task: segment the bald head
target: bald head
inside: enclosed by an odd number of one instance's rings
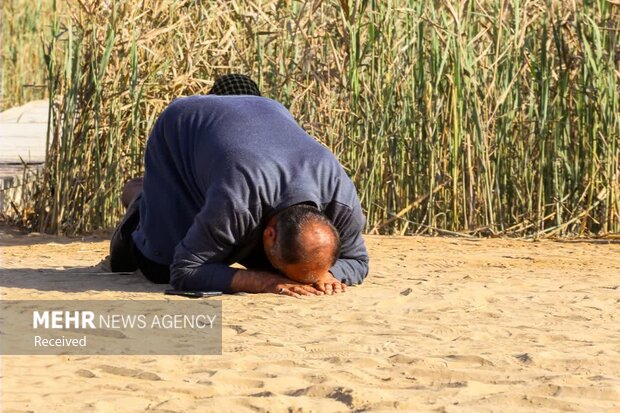
[[[337,260],[340,250],[340,240],[338,232],[328,218],[316,208],[308,205],[295,205],[284,210],[276,215],[273,227],[275,236],[272,243],[266,246],[268,257],[274,266],[281,270],[283,266],[299,269],[298,273],[308,275],[310,279],[299,279],[304,277],[288,274],[289,278],[302,282],[311,282],[312,274],[327,271]]]
[[[338,234],[333,231],[330,225],[319,221],[315,222],[312,221],[301,228],[297,236],[298,242],[297,249],[296,260],[289,262],[292,263],[307,262],[313,260],[318,260],[333,265],[337,257],[335,255],[338,249]],[[283,245],[279,246],[281,250]]]

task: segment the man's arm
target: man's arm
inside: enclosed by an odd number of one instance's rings
[[[171,266],[170,283],[174,288],[184,290],[233,292],[231,287],[233,276],[237,270],[228,266],[226,260],[244,235],[256,224],[248,211],[239,209],[239,204],[225,195],[210,192],[206,197],[207,201],[201,210],[196,216],[192,225],[181,242],[177,245]]]
[[[198,291],[221,291],[227,293],[232,292],[231,285],[233,276],[236,270],[221,262],[213,261],[215,257],[207,257],[208,253],[204,253],[198,254],[191,251],[186,245],[184,239],[176,248],[173,262],[170,268],[170,283],[172,287],[179,290]]]
[[[333,216],[332,220],[340,235],[341,241],[341,249],[339,258],[329,271],[338,280],[348,285],[353,285],[362,283],[368,273],[368,268],[369,259],[367,250],[361,234],[364,228],[365,220],[358,202],[352,209],[340,204],[335,205],[332,211]]]
[[[226,198],[211,194],[207,203],[195,218],[184,239],[177,245],[171,269],[170,283],[175,289],[195,291],[221,291],[225,293],[243,292],[258,293],[276,293],[298,297],[304,295],[322,295],[323,293],[311,286],[296,283],[278,274],[262,271],[243,270],[230,267],[224,262],[249,229],[253,228],[256,224],[250,213],[235,207],[234,202]]]
[[[348,285],[352,285],[361,284],[364,280],[368,273],[369,268],[368,264],[369,260],[364,242],[360,233],[352,241],[350,245],[346,249],[342,248],[340,257],[330,270],[334,278]]]

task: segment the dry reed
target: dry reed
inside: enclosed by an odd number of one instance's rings
[[[387,0],[311,1],[274,0],[196,1],[81,1],[63,2],[62,14],[53,2],[48,24],[37,23],[32,27],[45,27],[45,67],[49,98],[58,104],[53,114],[47,170],[29,220],[38,230],[73,234],[115,225],[121,213],[119,193],[125,179],[141,174],[143,147],[157,114],[175,97],[206,92],[217,74],[243,71],[255,78],[266,95],[284,103],[308,131],[331,148],[355,181],[368,219],[370,233],[449,233],[526,235],[602,234],[620,231],[620,41],[620,7],[607,0],[565,2],[536,0],[455,1],[429,2]]]

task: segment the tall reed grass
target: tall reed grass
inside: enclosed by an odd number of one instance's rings
[[[48,95],[58,108],[53,112],[48,165],[30,222],[39,230],[72,234],[115,225],[121,214],[120,190],[125,179],[142,173],[143,148],[153,122],[167,103],[180,96],[207,92],[215,76],[229,72],[248,73],[257,80],[265,95],[285,103],[305,128],[333,150],[357,185],[371,233],[463,233],[489,235],[554,235],[620,232],[620,7],[607,0],[571,1],[520,0],[442,1],[371,0],[153,1],[74,1],[63,2],[63,13],[54,2],[44,50]]]
[[[45,39],[49,32],[49,26],[52,15],[52,5],[50,1],[38,0],[2,0],[2,68],[0,102],[0,109],[4,110],[36,99],[46,98],[45,67],[43,45]]]

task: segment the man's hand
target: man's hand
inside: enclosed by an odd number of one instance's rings
[[[332,273],[326,272],[319,277],[317,281],[312,284],[313,287],[322,293],[330,295],[340,293],[346,291],[346,285],[333,277]]]
[[[238,270],[234,275],[232,280],[231,289],[236,292],[265,293],[269,293],[278,294],[296,297],[319,295],[323,295],[324,292],[311,285],[304,284],[295,282],[286,277],[268,272],[244,270]]]
[[[290,296],[298,298],[305,296],[322,295],[325,293],[310,285],[298,283],[289,279],[284,277],[279,277],[282,279],[277,282],[266,285],[264,293],[265,292]]]

